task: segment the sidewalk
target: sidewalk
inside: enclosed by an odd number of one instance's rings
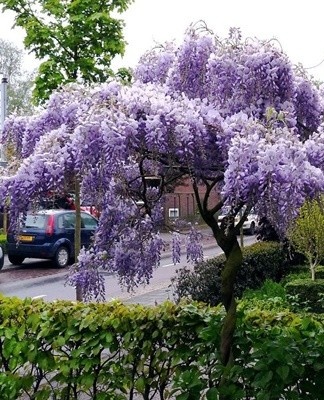
[[[166,287],[166,288],[159,289],[152,291],[144,293],[141,295],[135,295],[127,299],[122,301],[127,304],[140,304],[148,306],[154,306],[162,303],[167,300],[173,301],[172,289]]]

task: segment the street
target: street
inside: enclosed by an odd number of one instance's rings
[[[65,279],[68,271],[56,269],[49,261],[39,261],[31,260],[25,263],[21,267],[12,269],[6,257],[4,268],[0,272],[0,293],[9,296],[16,296],[21,298],[30,297],[41,297],[47,301],[51,301],[59,299],[66,300],[75,300],[76,296],[75,292],[75,288],[65,285]],[[146,304],[154,304],[168,299],[172,300],[172,291],[170,287],[171,279],[175,274],[176,270],[183,267],[188,264],[184,255],[180,264],[174,265],[170,253],[162,255],[161,265],[154,271],[153,276],[149,284],[144,286],[138,287],[134,293],[130,294],[126,290],[121,288],[116,277],[110,273],[104,272],[106,293],[106,300],[119,299],[126,302]],[[204,255],[205,259],[213,257],[221,253],[221,250],[213,241],[204,247]],[[247,236],[244,239],[244,245],[252,244],[256,240],[254,236]]]

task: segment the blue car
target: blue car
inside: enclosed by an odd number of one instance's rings
[[[76,216],[75,211],[71,210],[56,209],[54,210],[44,210],[28,213],[26,220],[18,233],[18,237],[12,233],[7,233],[7,249],[9,261],[14,265],[18,265],[22,264],[25,258],[49,259],[54,261],[55,265],[60,268],[66,267],[74,258],[74,243]],[[99,221],[87,212],[81,212],[81,247],[89,247],[92,242],[92,238]]]

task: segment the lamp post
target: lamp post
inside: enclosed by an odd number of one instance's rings
[[[0,106],[1,114],[1,133],[3,129],[6,116],[7,108],[7,88],[8,80],[6,77],[2,77],[1,86],[1,102]],[[0,165],[6,165],[5,155],[4,154],[3,147],[1,144],[0,151]]]
[[[1,96],[0,111],[1,115],[0,118],[1,126],[0,125],[1,132],[1,136],[3,131],[7,110],[7,88],[8,80],[6,77],[2,77],[1,84]],[[5,207],[4,207],[2,211],[2,224],[3,232],[6,233],[7,231],[7,213]],[[7,164],[4,151],[3,146],[4,145],[0,144],[0,166],[5,167]],[[1,247],[0,252],[0,269],[2,268],[3,264],[3,250]]]

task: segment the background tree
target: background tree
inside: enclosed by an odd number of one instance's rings
[[[288,231],[287,237],[293,246],[295,250],[299,252],[305,256],[309,265],[312,280],[315,280],[316,268],[324,258],[324,232],[323,228],[324,224],[324,200],[322,196],[311,201],[306,201],[300,209],[298,218],[294,221]]]
[[[116,18],[112,17],[112,13],[125,11],[132,0],[112,0],[108,1],[76,0],[69,1],[61,0],[39,0],[35,1],[25,0],[1,0],[2,9],[16,12],[15,25],[23,28],[27,32],[24,41],[25,47],[33,53],[37,59],[41,60],[33,94],[37,102],[41,102],[49,97],[50,93],[59,86],[71,82],[78,80],[85,83],[94,82],[102,82],[106,80],[108,75],[112,73],[109,67],[112,60],[115,55],[124,53],[125,43],[122,33],[123,22]]]
[[[212,231],[216,241],[225,253],[226,261],[222,274],[222,298],[226,310],[220,348],[221,363],[229,367],[233,364],[232,347],[236,316],[236,305],[233,288],[243,256],[237,237],[250,208],[255,207],[283,234],[307,197],[313,197],[324,188],[324,133],[321,125],[322,109],[317,89],[306,78],[295,73],[287,56],[270,43],[257,40],[243,41],[236,29],[223,41],[211,34],[189,30],[181,46],[167,45],[146,54],[135,71],[135,82],[129,87],[114,81],[95,87],[72,86],[53,94],[47,106],[40,114],[28,119],[9,119],[4,134],[16,144],[25,159],[15,175],[4,180],[0,186],[0,201],[10,196],[12,221],[18,221],[20,212],[25,212],[31,201],[36,201],[47,192],[64,184],[65,177],[72,173],[78,176],[82,195],[95,202],[99,201],[102,210],[93,250],[81,251],[76,269],[72,269],[71,284],[81,285],[86,299],[103,295],[103,282],[99,272],[100,268],[114,272],[129,287],[149,281],[154,267],[159,263],[163,242],[159,234],[162,218],[161,210],[163,195],[177,179],[189,178],[192,183],[200,214]],[[196,262],[203,257],[198,234],[192,229],[188,235],[187,258]],[[225,205],[229,206],[228,224],[218,225],[217,212]],[[174,235],[173,246],[175,263],[180,259],[178,236]],[[159,177],[159,184],[154,187],[148,185],[147,176]]]
[[[15,45],[8,41],[0,39],[0,71],[3,76],[4,77],[8,78],[7,97],[7,115],[14,113],[17,115],[31,114],[34,112],[34,108],[32,104],[32,89],[34,82],[34,77],[35,73],[32,71],[27,71],[23,69],[23,64],[24,52],[16,47]]]

